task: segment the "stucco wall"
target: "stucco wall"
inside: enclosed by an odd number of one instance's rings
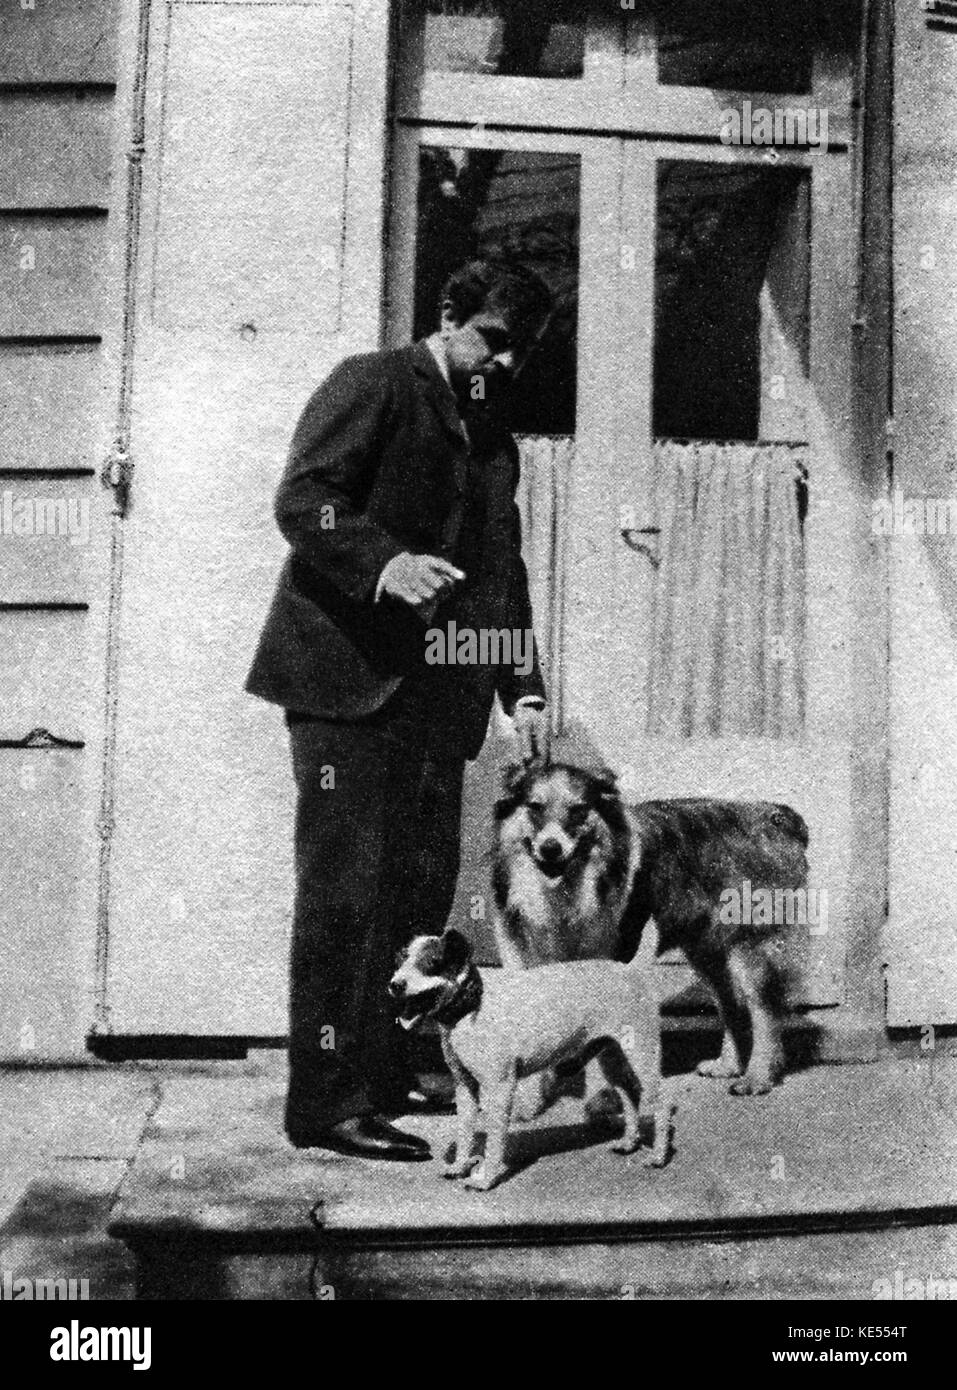
[[[890,917],[886,941],[889,1021],[896,1025],[953,1022],[957,1011],[957,535],[947,534],[888,537],[891,571],[891,820]],[[904,499],[957,497],[957,29],[933,28],[918,4],[897,5],[894,234],[895,250],[895,435],[893,488]]]

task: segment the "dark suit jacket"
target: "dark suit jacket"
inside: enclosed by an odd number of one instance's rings
[[[461,626],[532,630],[532,621],[515,494],[519,471],[517,447],[509,433],[489,423],[470,424],[471,450],[465,438],[455,400],[426,343],[358,356],[342,362],[309,401],[299,421],[276,499],[276,520],[290,547],[245,688],[252,693],[294,710],[332,719],[357,720],[377,711],[410,673],[425,673],[426,629],[454,620]],[[374,600],[378,579],[387,562],[402,551],[437,554],[456,562],[469,536],[467,578],[427,624],[399,600]],[[524,676],[505,666],[458,668],[456,675],[472,728],[469,757],[478,753],[496,689],[507,711],[522,695],[544,695],[537,654],[532,672]]]

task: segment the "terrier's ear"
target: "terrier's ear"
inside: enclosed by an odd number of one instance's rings
[[[442,970],[451,974],[459,974],[468,964],[472,958],[473,951],[471,943],[461,932],[454,928],[448,928],[442,935]]]

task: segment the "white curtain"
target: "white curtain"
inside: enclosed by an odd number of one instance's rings
[[[675,738],[725,735],[787,737],[799,734],[803,720],[804,630],[804,554],[797,485],[807,468],[807,445],[659,441],[656,445],[655,472],[656,506],[661,535],[656,585],[648,733]]]
[[[562,560],[559,550],[560,534],[575,443],[573,435],[517,436],[521,465],[521,474],[517,498],[522,524],[523,554],[528,571],[529,587],[542,666],[547,682],[551,681],[554,638]]]

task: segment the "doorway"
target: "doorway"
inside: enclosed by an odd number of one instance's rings
[[[710,6],[642,6],[619,19],[600,6],[547,15],[512,35],[509,5],[448,5],[430,0],[404,6],[395,112],[389,322],[393,342],[432,331],[443,276],[468,256],[504,250],[540,272],[556,293],[556,315],[520,386],[512,422],[522,452],[524,542],[548,686],[555,756],[612,766],[629,798],[706,795],[785,801],[806,817],[811,833],[811,887],[826,895],[828,920],[795,934],[801,1004],[841,1004],[852,888],[853,638],[854,520],[858,488],[849,434],[854,226],[851,131],[853,6],[819,22],[782,5],[732,5],[716,30]],[[506,745],[495,729],[469,780],[462,877],[454,915],[493,959],[487,901],[489,811]],[[755,112],[789,110],[804,143],[728,140],[729,113]],[[809,133],[826,108],[828,140],[812,146]],[[689,980],[677,961],[669,978],[678,992]]]

